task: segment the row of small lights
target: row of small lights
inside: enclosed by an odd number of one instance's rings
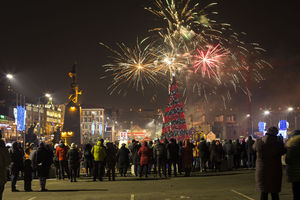
[[[266,110],[262,113],[265,115],[269,115],[271,112],[272,111]],[[289,107],[288,106],[287,111],[290,112],[294,111],[294,108],[293,107]],[[246,117],[250,117],[250,114],[247,114]]]

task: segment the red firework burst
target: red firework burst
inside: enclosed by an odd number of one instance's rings
[[[222,62],[223,58],[229,54],[229,52],[222,48],[221,48],[219,44],[214,47],[210,45],[207,50],[199,49],[196,50],[197,54],[193,56],[194,60],[193,63],[194,73],[196,73],[200,70],[203,77],[208,76],[209,79],[213,76],[217,78],[218,78],[218,72],[221,67],[221,66],[225,64]]]

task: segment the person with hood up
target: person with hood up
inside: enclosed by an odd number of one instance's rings
[[[295,130],[292,137],[288,140],[286,145],[287,149],[286,160],[288,181],[292,183],[293,197],[294,200],[299,200],[300,198],[300,130]]]
[[[256,165],[256,184],[257,188],[261,193],[261,200],[268,200],[268,193],[271,193],[272,200],[279,200],[279,192],[281,191],[282,175],[282,168],[281,157],[285,152],[284,145],[282,141],[277,137],[278,131],[277,127],[270,127],[267,132],[265,136],[258,140],[254,143],[253,148],[256,152],[257,156]]]
[[[21,151],[20,150],[19,146],[17,142],[13,142],[12,147],[10,150],[11,162],[10,168],[11,180],[11,188],[12,192],[16,192],[20,191],[16,189],[16,183],[18,179],[19,173],[19,172],[23,170],[23,152]]]
[[[4,190],[5,183],[7,182],[7,173],[8,167],[11,161],[11,159],[8,151],[6,147],[5,148],[5,143],[1,138],[0,140],[0,200],[2,200],[2,198]]]
[[[46,179],[48,178],[49,174],[50,167],[52,163],[53,160],[52,151],[48,149],[44,143],[42,142],[41,142],[37,151],[36,159],[37,165],[37,170],[40,182],[41,191],[47,191],[46,186]]]
[[[97,178],[101,181],[103,181],[104,171],[105,173],[105,159],[107,155],[106,150],[106,149],[104,146],[104,140],[102,139],[99,141],[98,141],[97,145],[94,145],[91,151],[92,154],[94,158],[94,168],[93,181],[96,181],[96,177]]]
[[[140,158],[140,173],[139,177],[142,177],[144,169],[145,168],[146,168],[145,175],[145,177],[148,177],[148,165],[150,161],[150,150],[148,146],[146,140],[145,142],[144,140],[143,145],[140,149],[139,148],[138,155]]]
[[[79,167],[80,163],[80,158],[78,150],[75,143],[73,143],[72,142],[71,147],[67,154],[68,165],[69,169],[70,177],[70,182],[77,182],[76,178],[77,174],[77,171]]]
[[[128,169],[130,163],[129,156],[130,152],[128,148],[126,148],[126,144],[124,142],[121,147],[118,151],[117,156],[119,169],[120,175],[125,177],[127,173],[127,169]]]
[[[161,177],[161,170],[162,170],[165,177],[167,176],[166,171],[166,164],[167,154],[165,146],[163,143],[161,143],[159,139],[157,139],[153,148],[153,154],[154,160],[156,163],[156,167],[159,169],[157,170],[155,169],[156,173],[158,171],[159,177]]]
[[[117,148],[112,144],[114,143],[108,142],[106,145],[107,149],[107,153],[106,162],[107,172],[108,180],[111,181],[111,180],[115,181],[115,170],[117,159]]]
[[[59,164],[60,168],[59,173],[59,179],[64,179],[65,177],[64,172],[66,172],[69,179],[70,177],[68,166],[68,162],[66,156],[68,151],[68,147],[64,145],[64,142],[62,141],[61,140],[59,144],[56,148],[56,155],[59,159]]]
[[[182,148],[182,162],[183,168],[185,172],[185,176],[190,176],[192,168],[193,160],[193,151],[194,145],[191,143],[190,143],[189,139],[186,139]]]

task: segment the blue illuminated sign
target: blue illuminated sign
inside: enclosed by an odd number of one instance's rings
[[[287,120],[280,120],[278,125],[280,130],[287,130],[288,126],[288,124]]]
[[[265,132],[266,123],[264,122],[260,122],[258,123],[259,131],[260,132]]]
[[[17,106],[17,131],[25,131],[26,113],[25,107],[19,106]]]

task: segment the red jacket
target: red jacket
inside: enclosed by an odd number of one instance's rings
[[[141,167],[143,165],[148,165],[150,162],[150,150],[148,146],[147,147],[147,142],[144,142],[142,147],[139,149],[138,154],[140,158],[140,163]]]
[[[56,151],[56,155],[59,159],[59,161],[67,160],[67,156],[66,156],[68,151],[68,147],[64,145],[59,145],[58,147],[57,145]]]

